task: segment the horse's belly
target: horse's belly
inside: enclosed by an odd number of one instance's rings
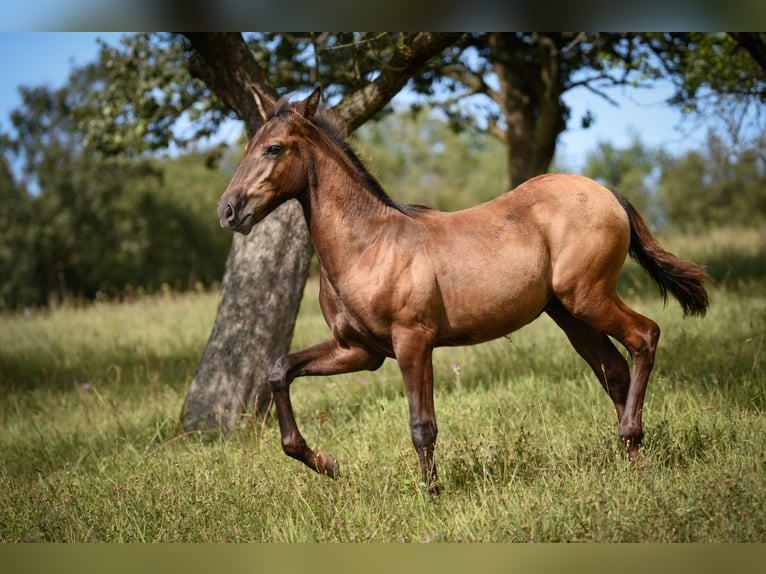
[[[519,329],[539,316],[548,301],[549,293],[547,283],[541,275],[528,274],[525,278],[514,278],[505,274],[496,274],[470,278],[442,292],[444,304],[443,318],[440,327],[439,344],[447,345],[476,343],[497,338]]]

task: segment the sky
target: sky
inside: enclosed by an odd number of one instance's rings
[[[608,142],[618,147],[627,147],[637,136],[645,145],[661,147],[676,154],[687,149],[700,147],[706,131],[698,126],[694,130],[688,122],[684,122],[680,111],[663,104],[672,91],[669,86],[648,90],[638,90],[627,88],[615,88],[608,92],[611,98],[619,102],[619,106],[614,106],[599,96],[581,87],[566,94],[564,99],[572,110],[570,128],[560,136],[557,148],[557,163],[576,172],[583,167],[587,153],[593,150],[599,142]],[[96,59],[98,52],[97,38],[101,38],[109,44],[117,44],[122,32],[1,32],[0,40],[0,130],[6,131],[11,127],[9,115],[21,102],[18,90],[19,85],[35,86],[46,84],[54,88],[63,85],[73,67]],[[587,129],[579,128],[580,119],[589,108],[595,117],[595,124]]]
[[[57,87],[64,85],[73,67],[85,64],[96,59],[98,52],[97,38],[101,37],[111,44],[117,43],[121,33],[29,32],[0,32],[0,92],[0,129],[5,131],[11,128],[10,113],[22,103],[18,88],[23,85],[32,87],[42,85]]]

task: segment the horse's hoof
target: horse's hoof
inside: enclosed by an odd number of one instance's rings
[[[627,455],[629,460],[635,460],[639,455],[641,451],[641,443],[635,443],[627,442],[625,446]]]
[[[335,478],[339,475],[340,471],[339,463],[337,461],[331,454],[324,452],[318,452],[316,456],[316,469],[318,473],[327,475],[331,478]]]
[[[428,488],[428,494],[429,494],[431,498],[436,498],[440,495],[442,491],[442,487],[437,483],[432,483]]]

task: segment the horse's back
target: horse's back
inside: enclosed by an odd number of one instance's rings
[[[630,238],[630,229],[627,214],[614,193],[600,184],[584,176],[564,174],[547,174],[533,178],[491,201],[455,213],[425,212],[426,219],[431,219],[431,233],[449,246],[455,241],[471,242],[476,248],[496,253],[505,249],[515,250],[526,244],[546,249],[553,260],[574,247],[582,251],[590,251],[588,244],[595,242],[605,243],[612,247],[624,247],[626,254]]]

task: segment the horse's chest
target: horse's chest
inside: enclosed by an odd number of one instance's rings
[[[375,340],[375,346],[386,352],[390,351],[391,328],[391,312],[390,303],[384,295],[385,287],[372,284],[356,284],[350,283],[335,285],[326,280],[320,290],[320,305],[326,321],[336,339],[344,343],[361,342],[368,343]]]

